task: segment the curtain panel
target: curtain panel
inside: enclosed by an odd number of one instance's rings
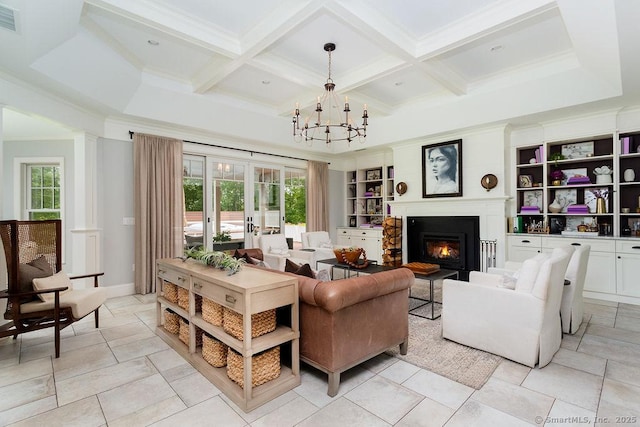
[[[183,223],[183,195],[182,180],[183,158],[183,144],[181,140],[150,135],[135,133],[133,138],[134,160],[134,204],[135,226],[135,289],[137,293],[144,294],[155,292],[156,284],[156,259],[175,257],[182,255]]]
[[[328,164],[323,162],[309,161],[308,164],[307,204],[307,231],[328,231],[329,221],[328,181],[329,177]]]

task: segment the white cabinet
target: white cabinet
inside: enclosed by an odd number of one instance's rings
[[[337,245],[348,247],[350,246],[357,247],[364,249],[369,260],[376,261],[382,264],[382,228],[376,228],[372,229],[346,228],[337,228]]]
[[[629,296],[640,297],[640,280],[638,280],[638,274],[640,271],[640,242],[622,241],[616,241],[616,256],[617,292],[622,295]]]
[[[507,240],[508,246],[508,258],[510,261],[521,262],[536,255],[541,252],[541,238],[537,236],[508,236]]]

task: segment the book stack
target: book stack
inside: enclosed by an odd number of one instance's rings
[[[630,152],[630,137],[624,137],[620,139],[621,143],[621,154],[629,154]]]
[[[591,182],[589,177],[587,176],[574,176],[569,178],[568,177],[567,183],[568,185],[577,184],[590,184]]]
[[[522,206],[520,209],[520,213],[523,214],[531,214],[529,215],[536,214],[540,214],[540,210],[538,206]]]
[[[567,213],[570,214],[589,214],[589,209],[587,205],[583,204],[572,204],[567,207]]]
[[[543,146],[541,146],[535,150],[535,157],[536,163],[542,163],[543,155]]]

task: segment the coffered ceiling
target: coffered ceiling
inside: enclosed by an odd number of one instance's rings
[[[637,52],[640,47],[633,30],[640,15],[640,2],[629,0],[229,0],[50,0],[46,1],[0,0],[0,4],[15,13],[16,31],[0,28],[0,72],[105,118],[140,123],[162,123],[232,142],[291,148],[291,113],[296,102],[309,112],[327,79],[327,55],[322,46],[328,41],[338,45],[332,56],[332,77],[339,95],[347,95],[355,114],[367,103],[370,117],[367,146],[379,146],[492,123],[527,123],[558,114],[607,107],[620,107],[638,102]],[[308,146],[302,143],[294,148],[335,153],[363,148],[357,143]]]

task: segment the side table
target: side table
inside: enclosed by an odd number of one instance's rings
[[[416,300],[422,302],[421,304],[409,309],[409,314],[419,317],[434,320],[440,317],[442,315],[435,316],[435,305],[443,303],[435,301],[434,290],[434,281],[454,277],[458,280],[459,276],[458,271],[454,270],[440,269],[440,270],[426,274],[414,272],[414,275],[418,278],[423,279],[429,282],[430,295],[428,299],[421,298],[412,296],[410,287],[409,292],[409,300]],[[415,313],[413,312],[426,305],[431,304],[431,316]]]

